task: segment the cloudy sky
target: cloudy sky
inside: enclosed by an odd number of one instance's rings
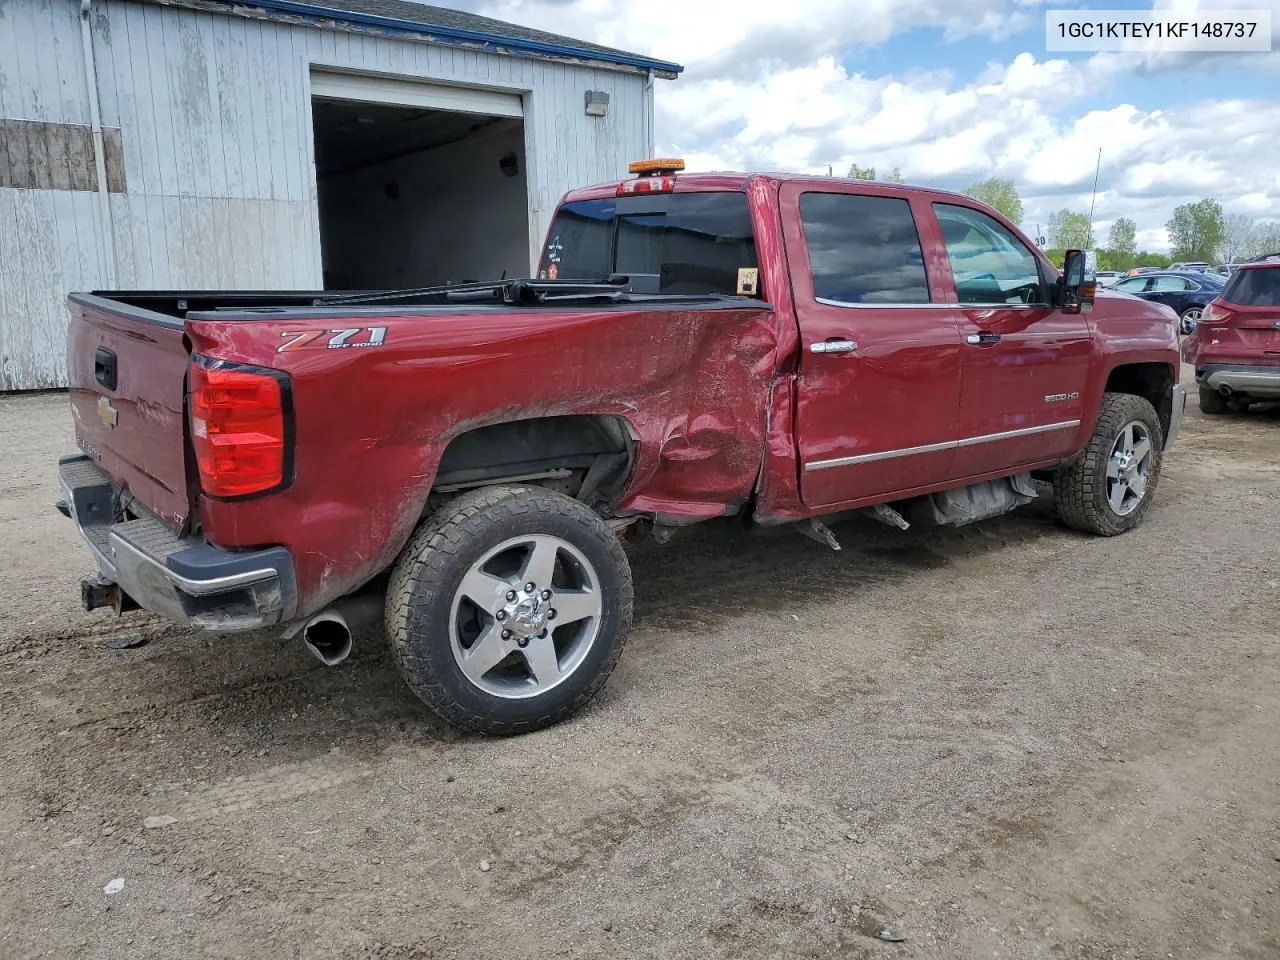
[[[1044,3],[1028,0],[680,0],[435,0],[482,14],[681,63],[686,69],[678,81],[657,81],[656,132],[658,154],[685,156],[690,169],[778,170],[844,173],[851,164],[901,169],[908,182],[958,189],[992,174],[1014,179],[1024,200],[1024,226],[1031,232],[1058,208],[1088,212],[1098,148],[1104,149],[1095,219],[1103,233],[1117,216],[1137,221],[1141,247],[1167,249],[1164,225],[1175,205],[1209,195],[1229,212],[1280,219],[1280,0],[1160,0],[1154,5],[1189,12],[1208,9],[1271,9],[1275,52],[1210,54],[1046,53]],[[1054,2],[1046,7],[1141,8],[1151,2]]]

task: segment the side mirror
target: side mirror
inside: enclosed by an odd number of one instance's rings
[[[1096,273],[1092,253],[1079,249],[1070,249],[1065,252],[1062,282],[1062,297],[1061,302],[1063,311],[1069,313],[1083,313],[1091,310],[1096,296]]]

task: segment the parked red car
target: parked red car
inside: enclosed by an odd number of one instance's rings
[[[1195,367],[1199,393],[1199,406],[1204,413],[1213,415],[1245,410],[1252,402],[1280,400],[1280,253],[1263,256],[1240,266],[1217,298],[1212,301],[1183,345],[1183,358]]]
[[[587,703],[617,662],[632,614],[632,575],[618,535],[647,530],[662,542],[681,526],[731,516],[745,524],[786,525],[838,547],[822,517],[860,509],[895,525],[970,523],[1033,500],[1036,479],[1052,481],[1061,517],[1078,529],[1109,536],[1131,529],[1146,514],[1184,409],[1174,315],[1168,308],[1104,290],[1095,298],[1082,251],[1069,251],[1063,275],[1008,220],[968,196],[866,181],[750,174],[679,175],[680,163],[646,162],[639,177],[571,192],[553,217],[537,279],[375,293],[101,293],[72,295],[68,355],[78,454],[62,459],[63,511],[75,519],[95,555],[100,576],[81,585],[86,606],[142,607],[214,630],[289,624],[327,664],[347,656],[353,620],[382,613],[395,662],[414,692],[451,723],[489,733],[517,733],[558,721]]]

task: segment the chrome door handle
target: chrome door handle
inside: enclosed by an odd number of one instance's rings
[[[810,351],[815,354],[830,354],[851,353],[856,351],[858,347],[857,342],[852,340],[829,340],[811,344]]]
[[[966,337],[966,342],[971,345],[992,345],[1000,342],[1001,336],[995,333],[984,331],[977,334],[971,334]]]

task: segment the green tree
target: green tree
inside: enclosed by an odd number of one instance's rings
[[[1093,247],[1093,240],[1089,219],[1086,215],[1072,212],[1064,208],[1050,216],[1048,220],[1048,234],[1049,246],[1064,249],[1089,249]]]
[[[1021,224],[1023,209],[1021,200],[1013,181],[994,177],[972,184],[965,190],[965,194],[996,209],[1015,224]]]
[[[1108,251],[1112,269],[1129,269],[1137,253],[1136,240],[1136,224],[1129,218],[1121,217],[1114,222],[1109,230]]]
[[[1166,225],[1169,234],[1175,260],[1214,262],[1219,248],[1226,238],[1226,226],[1221,205],[1212,199],[1205,198],[1195,203],[1181,205],[1175,208],[1172,217]]]
[[[847,174],[847,178],[871,181],[879,180],[886,183],[897,184],[906,183],[899,167],[895,167],[882,177],[878,177],[876,167],[859,167],[855,161],[851,165]]]

